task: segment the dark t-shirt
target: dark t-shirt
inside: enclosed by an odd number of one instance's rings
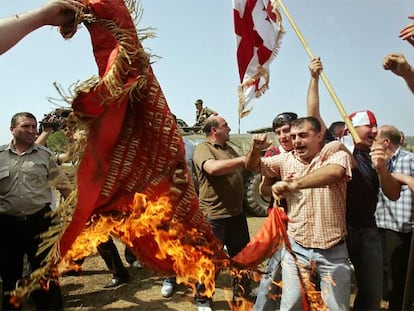
[[[352,179],[348,182],[347,189],[347,225],[357,228],[363,228],[376,227],[375,212],[377,204],[379,188],[379,181],[378,176],[374,168],[369,155],[370,150],[361,150],[355,149],[353,154],[357,162],[357,167],[352,170]]]
[[[203,167],[205,162],[210,159],[219,160],[228,160],[238,157],[237,152],[227,144],[222,147],[207,140],[201,144],[197,145],[194,152],[193,159],[199,183],[199,204],[200,208],[205,214],[208,219],[221,219],[239,215],[243,212],[243,204],[244,194],[242,169],[237,169],[230,173],[218,176],[213,176],[206,173]]]

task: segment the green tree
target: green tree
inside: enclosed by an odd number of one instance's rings
[[[47,140],[47,147],[51,150],[55,152],[62,152],[66,151],[68,143],[69,143],[67,138],[63,131],[56,131],[49,136]]]

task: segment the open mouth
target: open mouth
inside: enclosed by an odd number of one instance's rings
[[[306,147],[302,146],[298,147],[295,147],[295,150],[299,153],[304,153],[306,151]]]

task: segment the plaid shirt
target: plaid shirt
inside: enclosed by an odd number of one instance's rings
[[[352,175],[349,155],[342,151],[338,151],[330,156],[330,157],[322,163],[318,154],[310,163],[305,163],[300,158],[295,156],[293,152],[285,153],[275,156],[261,159],[261,166],[262,174],[269,177],[275,177],[282,180],[293,173],[295,178],[307,175],[321,167],[330,164],[336,164],[345,168],[345,177],[338,181],[322,187],[314,188],[302,189],[287,197],[289,222],[288,227],[288,234],[298,243],[304,247],[311,248],[328,249],[334,246],[343,240],[346,235],[346,183]]]
[[[410,232],[412,231],[414,216],[414,192],[406,185],[402,185],[400,194],[400,198],[396,201],[391,201],[385,196],[381,190],[379,191],[377,208],[375,216],[376,216],[377,227],[404,233]],[[405,175],[414,176],[414,153],[402,149],[398,149],[393,156],[389,163],[390,172],[400,173]]]

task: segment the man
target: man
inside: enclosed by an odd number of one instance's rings
[[[351,176],[350,156],[345,151],[337,151],[322,162],[320,155],[321,148],[324,138],[319,121],[312,117],[304,117],[292,122],[290,131],[295,151],[268,158],[260,158],[261,150],[266,149],[269,145],[266,134],[254,136],[252,147],[247,156],[246,168],[252,171],[260,171],[264,176],[274,177],[281,180],[272,186],[273,194],[287,199],[289,223],[288,228],[288,234],[293,253],[299,262],[296,267],[294,256],[288,251],[283,249],[282,262],[282,272],[283,288],[280,310],[296,310],[302,308],[301,294],[302,290],[300,278],[310,280],[314,271],[320,280],[322,298],[329,310],[349,310],[350,278],[351,273],[347,250],[344,241],[346,235],[345,212],[345,203],[346,183]]]
[[[277,115],[274,119],[272,123],[272,127],[280,146],[272,146],[265,152],[265,156],[268,157],[286,152],[293,150],[293,145],[292,140],[290,134],[290,126],[293,121],[297,119],[297,114],[290,112],[285,112]],[[276,181],[274,179],[263,176],[262,181],[259,188],[261,195],[265,196],[272,197],[271,188],[272,184]],[[273,197],[270,203],[271,204],[270,209],[273,205]]]
[[[275,285],[281,278],[280,272],[281,250],[278,250],[269,260],[267,264],[266,270],[261,279],[255,303],[253,310],[257,311],[262,310],[276,310],[277,306],[277,301],[275,298],[279,291],[279,287]],[[293,148],[293,144],[290,134],[291,123],[297,119],[297,113],[285,112],[277,115],[272,122],[272,126],[280,146],[272,146],[267,150],[264,157],[268,157],[286,152],[290,152]],[[259,188],[261,195],[271,197],[269,208],[273,208],[274,200],[271,190],[271,187],[276,180],[265,176],[262,176],[262,181]],[[286,201],[280,199],[279,206],[286,208]]]
[[[396,201],[391,201],[380,190],[376,213],[376,222],[381,234],[384,257],[384,266],[388,269],[384,270],[385,300],[389,301],[389,310],[402,310],[403,297],[407,271],[408,257],[409,257],[413,223],[414,194],[407,185],[403,185],[401,189],[400,198]],[[400,143],[401,138],[399,130],[393,126],[387,125],[379,127],[375,142],[382,145],[385,149],[389,160],[387,164],[388,168],[391,172],[410,176],[414,176],[414,154],[401,148]],[[389,285],[387,281],[391,281]]]
[[[245,157],[237,154],[235,150],[228,145],[230,129],[225,119],[220,116],[212,116],[206,120],[203,130],[206,136],[206,141],[196,146],[193,157],[193,160],[199,184],[199,205],[210,224],[215,235],[227,248],[229,256],[232,257],[238,253],[250,240],[246,217],[243,211],[243,201],[244,195],[242,171],[245,165]],[[243,280],[241,284],[243,288],[245,297],[250,293],[250,288],[247,281]],[[203,302],[209,308],[210,301],[205,301],[199,300],[201,306]]]
[[[328,129],[328,131],[333,138],[336,139],[340,139],[344,136],[345,128],[345,122],[341,121],[334,121],[336,122],[332,122]]]
[[[61,26],[61,33],[65,36],[70,34],[71,30],[75,27],[75,11],[83,7],[83,5],[80,1],[72,0],[53,0],[41,7],[22,14],[0,20],[0,54],[4,53],[14,46],[18,42],[28,34],[33,31],[41,27],[46,25]]]
[[[380,187],[385,195],[391,200],[395,200],[399,197],[400,186],[397,180],[392,177],[389,171],[381,166],[382,161],[377,158],[371,160],[370,153],[377,131],[377,122],[374,114],[369,109],[352,113],[349,117],[361,141],[356,144],[349,145],[349,150],[353,155],[352,164],[353,162],[352,178],[347,185],[346,208],[346,215],[348,236],[346,240],[351,261],[354,267],[358,290],[353,305],[354,310],[375,310],[379,308],[382,292],[382,273],[377,273],[382,270],[382,252],[379,234],[375,219],[375,213],[377,202],[377,197]],[[313,111],[313,116],[322,121],[319,111],[319,100],[318,91],[319,75],[322,69],[320,58],[313,58],[309,67],[313,78],[310,85],[308,98],[314,98],[308,105],[308,112]]]
[[[99,244],[97,248],[98,252],[104,261],[112,275],[111,280],[102,287],[106,288],[113,288],[127,283],[130,277],[128,271],[124,266],[116,245],[115,245],[111,236],[109,238],[106,242]],[[42,125],[42,133],[36,138],[35,143],[45,146],[48,138],[54,131],[54,128],[57,128],[62,125],[57,122],[53,123],[54,115],[46,115],[44,119],[40,122]],[[80,276],[84,259],[75,260],[76,269],[72,269],[62,273],[66,276],[73,275]],[[72,161],[73,168],[77,165],[69,155],[69,150],[64,154],[56,154],[56,161],[59,165],[63,162],[63,159],[67,159],[68,162]],[[80,143],[76,140],[84,138],[80,137],[83,133],[77,132],[77,134],[67,138],[73,143]],[[127,260],[130,259],[130,253],[134,256],[131,251],[127,254],[126,250],[129,249],[126,245],[125,252],[125,256]]]
[[[195,127],[202,127],[207,118],[208,118],[211,116],[217,116],[218,114],[217,112],[207,107],[203,107],[203,100],[199,99],[197,99],[195,103],[196,109],[196,122],[194,126]]]
[[[39,267],[47,251],[36,254],[40,241],[39,234],[47,230],[51,224],[51,220],[48,214],[51,210],[52,194],[50,184],[51,180],[64,197],[68,196],[71,191],[71,186],[65,175],[60,173],[51,151],[43,146],[34,143],[37,135],[37,120],[31,113],[22,112],[14,115],[11,120],[10,130],[13,136],[12,143],[0,147],[0,252],[4,255],[0,257],[0,272],[3,283],[3,295],[2,304],[3,310],[17,309],[14,305],[10,304],[10,296],[4,293],[14,290],[18,280],[22,279],[23,257],[27,255],[31,267],[34,271]],[[49,283],[49,290],[37,290],[34,294],[37,310],[59,310],[64,309],[59,286],[57,280]]]

